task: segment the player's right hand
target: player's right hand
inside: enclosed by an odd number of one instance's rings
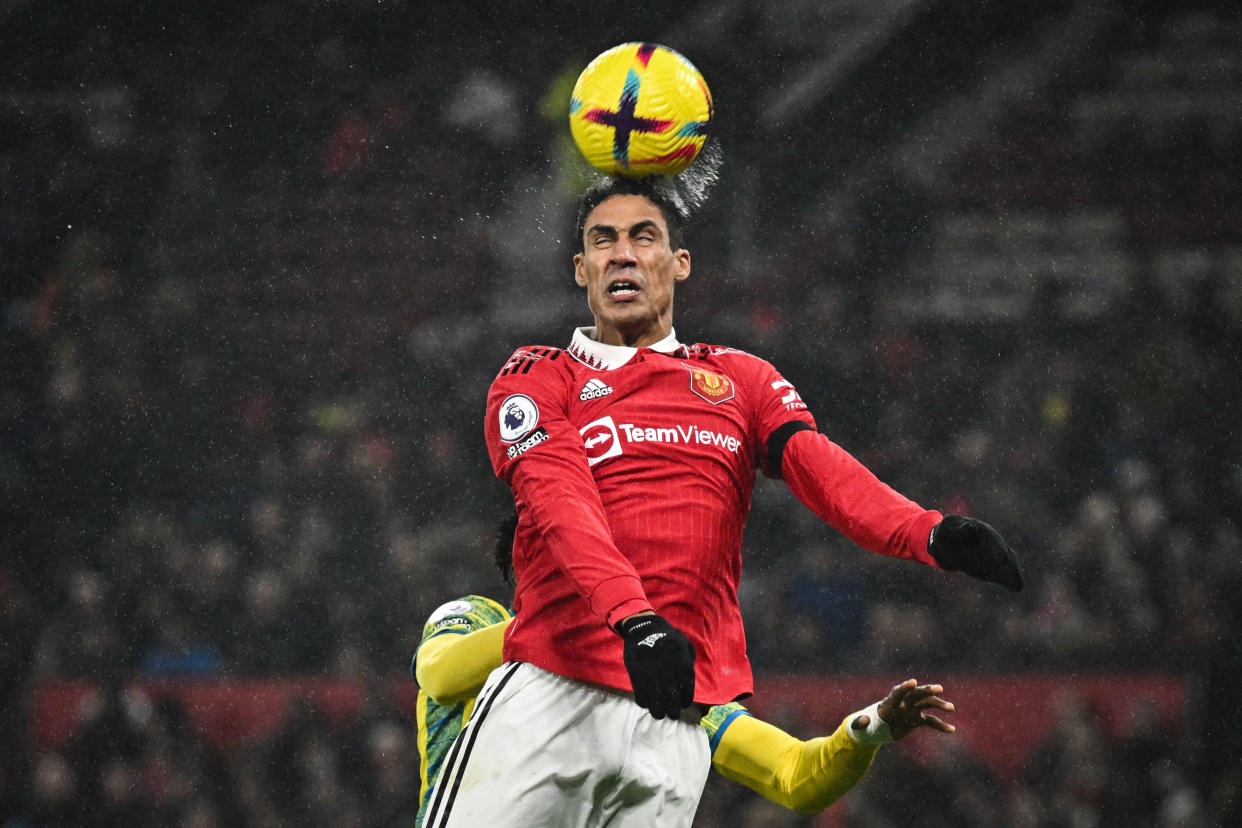
[[[696,655],[694,647],[684,635],[661,616],[653,614],[632,615],[618,623],[616,629],[624,641],[624,662],[631,681],[636,703],[657,719],[675,718],[693,702],[695,682],[694,666]]]

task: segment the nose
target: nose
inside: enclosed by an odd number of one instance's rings
[[[612,262],[620,264],[636,262],[634,250],[633,242],[628,235],[621,235],[618,239],[612,250]]]

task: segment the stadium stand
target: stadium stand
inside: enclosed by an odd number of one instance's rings
[[[417,775],[405,665],[427,614],[448,595],[505,592],[487,562],[494,523],[508,505],[489,473],[477,423],[489,377],[519,338],[560,336],[583,317],[567,271],[560,123],[538,109],[560,71],[611,44],[560,0],[533,16],[499,9],[485,30],[464,6],[332,2],[293,15],[283,3],[214,7],[175,0],[116,20],[104,9],[6,3],[0,77],[0,493],[0,742],[0,825],[385,825],[412,822]],[[741,596],[760,689],[753,708],[804,736],[912,674],[945,682],[968,725],[960,739],[889,748],[860,787],[819,820],[777,812],[739,787],[711,781],[696,825],[801,826],[940,825],[1242,825],[1241,765],[1228,728],[1237,711],[1242,445],[1237,379],[1242,342],[1242,17],[1227,3],[1016,4],[1034,34],[973,63],[961,59],[885,124],[891,135],[863,154],[844,143],[816,166],[815,111],[776,97],[790,65],[822,66],[827,52],[813,37],[783,38],[790,26],[828,24],[793,0],[759,26],[744,3],[723,4],[701,52],[677,43],[717,85],[727,163],[718,192],[689,239],[696,258],[678,333],[693,340],[729,342],[778,361],[828,433],[899,489],[939,508],[987,515],[1025,557],[1028,587],[1019,599],[856,552],[768,481],[756,489]],[[877,86],[853,86],[919,25],[962,19],[964,3],[914,3],[878,18],[839,9],[834,20],[885,29],[816,99],[824,107]],[[899,137],[952,128],[975,88],[978,125],[934,154],[918,154]],[[1077,48],[1050,57],[1035,41],[1084,10],[1097,15]],[[739,121],[780,99],[791,138],[784,148]],[[703,29],[680,4],[667,4],[670,37]],[[1005,731],[1006,708],[1024,708],[1020,739]],[[730,59],[758,53],[754,73]]]

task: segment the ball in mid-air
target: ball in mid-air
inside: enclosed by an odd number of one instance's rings
[[[703,147],[713,116],[713,99],[703,76],[685,57],[670,48],[656,44],[634,42],[618,45],[597,56],[581,73],[571,95],[569,119],[572,135],[580,151],[593,166],[605,173],[637,178],[652,175],[674,176],[694,162]]]

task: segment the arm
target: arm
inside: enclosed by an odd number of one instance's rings
[[[590,466],[581,434],[569,419],[566,406],[570,392],[566,376],[554,363],[558,352],[533,357],[525,350],[517,352],[491,385],[484,431],[495,474],[512,488],[519,512],[534,525],[540,544],[539,553],[525,559],[526,574],[518,573],[518,604],[524,604],[523,581],[535,582],[562,574],[596,617],[624,639],[624,664],[637,703],[657,718],[674,717],[693,700],[695,650],[684,634],[655,613],[635,568],[616,546]]]
[[[769,362],[755,359],[747,363],[754,372],[751,378],[754,423],[760,438],[757,461],[766,476],[783,479],[798,499],[824,521],[858,545],[873,552],[937,565],[926,549],[931,530],[941,519],[940,513],[926,510],[886,485],[847,452],[816,430],[816,423],[792,383],[784,379]]]
[[[635,613],[652,610],[636,571],[615,545],[578,429],[569,421],[565,403],[572,391],[554,356],[532,358],[534,352],[521,348],[492,383],[488,396],[485,435],[495,474],[512,488],[520,511],[534,523],[548,557],[538,565],[561,570],[595,615],[615,630],[617,622]]]
[[[860,780],[869,768],[879,748],[879,744],[863,744],[850,737],[848,725],[853,716],[846,718],[831,736],[802,741],[766,722],[744,715],[736,718],[724,733],[713,757],[713,766],[724,776],[748,787],[778,805],[805,813],[817,813],[837,800]]]
[[[415,677],[419,686],[438,704],[452,704],[477,695],[489,673],[501,664],[504,636],[513,619],[462,635],[442,635],[426,640],[419,648],[416,655]]]
[[[888,487],[846,451],[815,430],[815,423],[791,383],[781,378],[769,364],[759,361],[758,389],[771,388],[772,392],[756,394],[756,420],[763,441],[758,459],[765,475],[784,479],[795,496],[823,520],[857,544],[873,552],[911,560],[994,582],[1018,592],[1024,583],[1016,555],[995,529],[979,520],[927,510]]]
[[[1017,555],[997,531],[983,521],[958,515],[943,516],[935,510],[925,510],[886,485],[849,454],[827,438],[798,422],[778,428],[768,443],[777,469],[795,495],[821,518],[856,543],[873,552],[909,559],[995,583],[1015,592],[1022,590],[1023,580]]]
[[[937,695],[944,691],[940,685],[918,685],[912,678],[892,688],[886,698],[857,713],[849,715],[830,736],[801,741],[774,726],[747,715],[734,716],[725,726],[713,755],[713,766],[724,776],[745,785],[778,805],[805,813],[821,812],[851,789],[867,772],[881,744],[900,739],[920,726],[946,733],[954,733],[954,726],[941,720],[931,710],[953,711],[954,706]]]
[[[779,458],[779,473],[795,496],[823,520],[854,542],[870,551],[938,566],[928,551],[928,541],[931,531],[943,518],[939,512],[922,508],[885,484],[846,451],[818,432],[804,427],[789,435]]]
[[[569,445],[550,447],[546,451],[523,458],[508,481],[514,492],[516,500],[525,505],[557,568],[564,572],[595,615],[615,630],[618,622],[636,613],[653,610],[635,569],[615,546],[597,489],[589,473],[581,440],[576,433],[563,440]]]

